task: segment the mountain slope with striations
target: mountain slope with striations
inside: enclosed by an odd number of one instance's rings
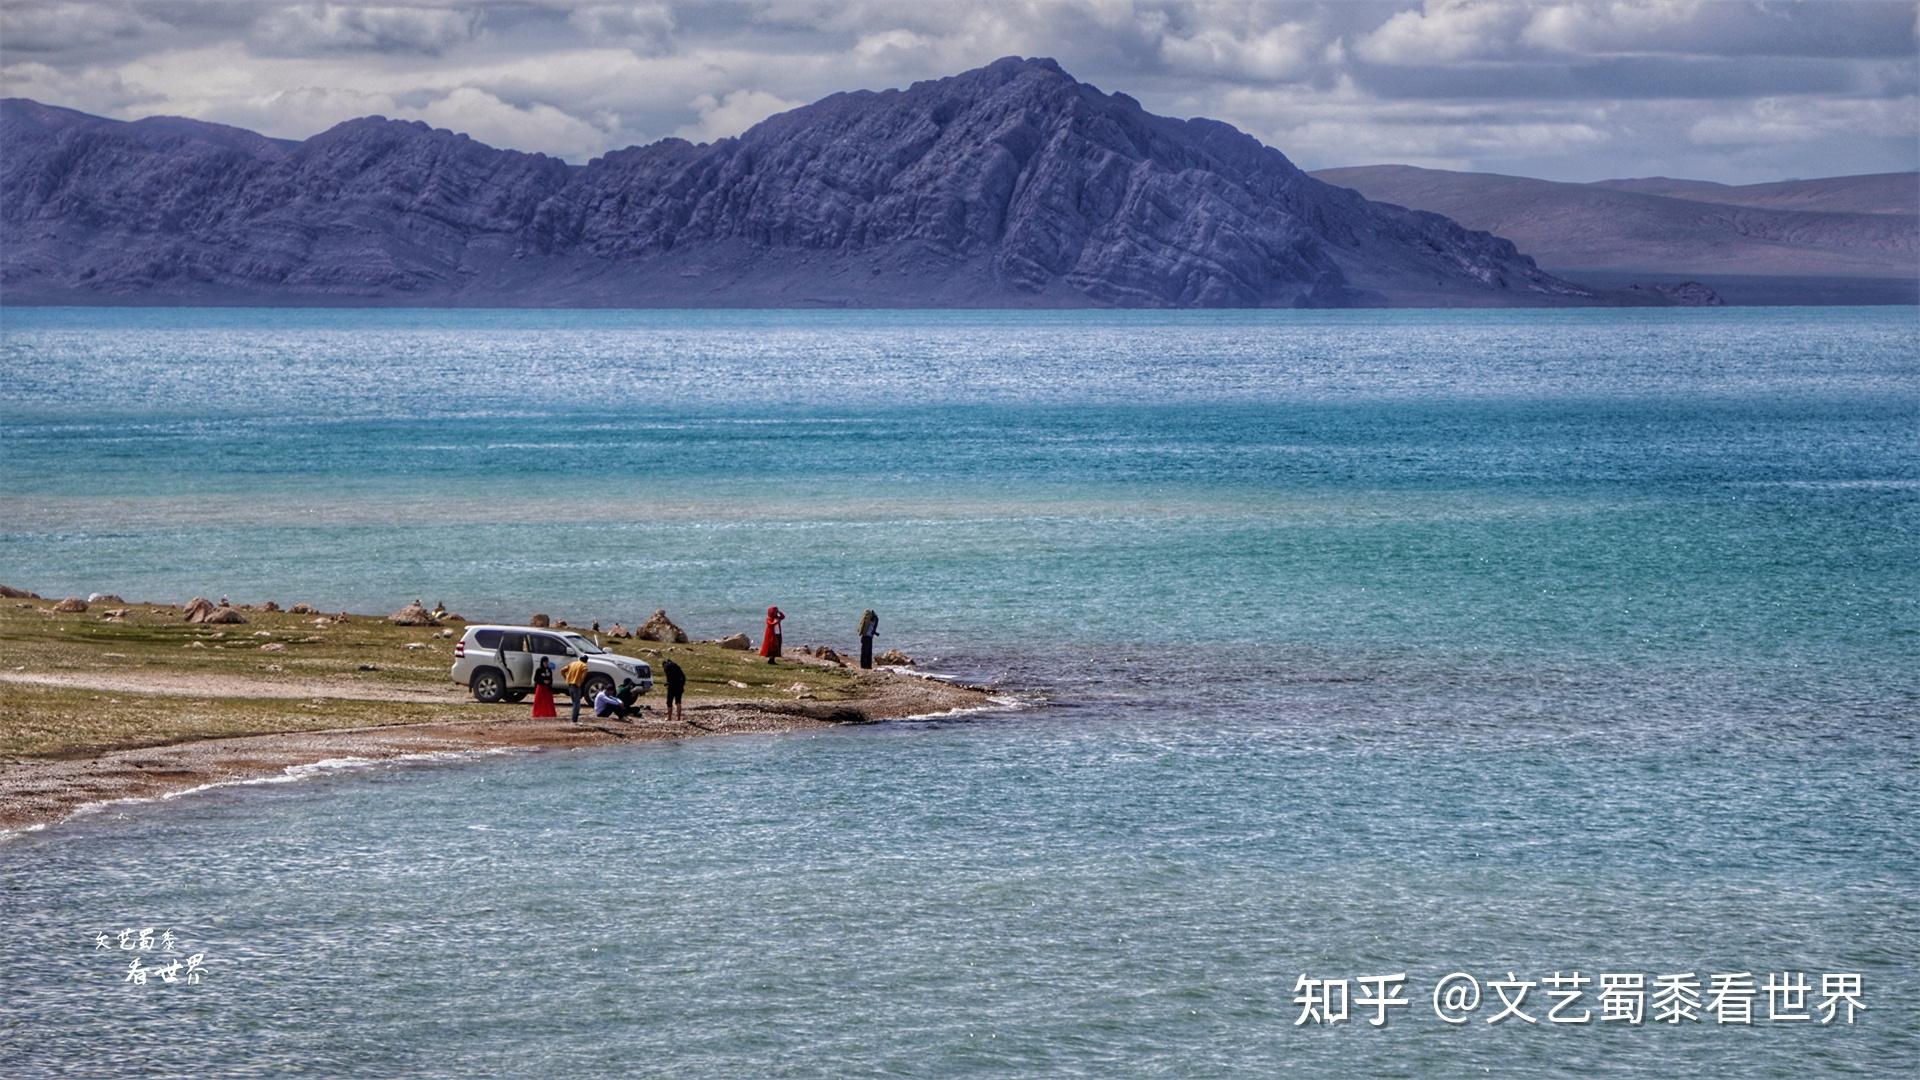
[[[610,153],[584,166],[492,147],[423,124],[364,117],[297,143],[173,117],[122,123],[13,98],[0,104],[0,287],[10,303],[278,303],[606,306],[1300,306],[1596,303],[1598,294],[1543,273],[1508,241],[1431,214],[1381,204],[1307,176],[1277,151],[1219,121],[1166,119],[1070,78],[1051,61],[1008,59],[963,74],[892,91],[844,93],[766,120],[739,137],[698,145],[675,139]]]

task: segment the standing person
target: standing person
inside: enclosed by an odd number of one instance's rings
[[[585,684],[590,669],[584,658],[577,658],[562,670],[562,676],[568,687],[572,701],[572,709],[571,722],[577,724],[583,699],[585,695]]]
[[[552,689],[554,671],[550,660],[543,655],[534,673],[534,691],[531,717],[535,719],[550,718],[557,718]]]
[[[760,655],[767,658],[769,665],[774,664],[781,654],[782,644],[781,624],[786,616],[777,606],[770,606],[767,610],[767,615]]]
[[[669,658],[664,660],[662,665],[666,686],[666,718],[668,722],[678,721],[685,722],[683,700],[686,684],[686,676],[684,671],[676,662]]]
[[[861,616],[859,626],[859,634],[861,642],[860,657],[860,668],[871,669],[873,665],[873,653],[874,639],[877,635],[878,620],[877,613],[872,609],[866,609]]]

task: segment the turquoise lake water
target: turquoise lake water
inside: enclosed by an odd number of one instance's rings
[[[41,591],[180,601],[197,594],[388,611],[418,596],[474,617],[636,621],[662,605],[697,636],[752,630],[770,602],[789,612],[788,641],[847,645],[862,607],[881,611],[883,639],[948,674],[1000,683],[1021,709],[801,735],[348,769],[104,810],[0,842],[0,914],[12,938],[0,1019],[0,1075],[177,1070],[335,1075],[996,1076],[1903,1074],[1920,1059],[1920,313],[1885,309],[1239,313],[0,311],[0,581]],[[1597,973],[1862,973],[1867,1008],[1851,1026],[1773,1022],[1652,1024],[1442,1023],[1426,995],[1450,972],[1523,980]],[[1295,980],[1406,973],[1410,1003],[1386,1025],[1296,1026]],[[206,954],[205,984],[128,986],[95,932],[168,926]]]

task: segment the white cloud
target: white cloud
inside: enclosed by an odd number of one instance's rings
[[[1504,55],[1529,20],[1529,9],[1513,0],[1429,0],[1422,9],[1398,12],[1355,42],[1354,52],[1367,61],[1390,65],[1430,65],[1444,62],[1483,59]]]
[[[327,50],[391,52],[437,55],[474,37],[480,25],[478,11],[447,8],[318,3],[289,6],[268,11],[255,23],[250,38],[256,49],[269,54],[298,55]]]
[[[474,87],[463,87],[420,107],[398,109],[397,117],[422,119],[433,125],[469,135],[492,146],[546,153],[569,159],[587,158],[604,150],[609,134],[591,123],[545,103],[516,106]]]
[[[573,9],[568,15],[567,21],[594,42],[618,42],[643,51],[656,52],[667,47],[676,24],[671,9],[662,3],[627,3],[623,4],[594,4]]]
[[[802,102],[790,101],[759,90],[743,89],[729,92],[722,97],[706,94],[694,99],[690,104],[699,115],[698,122],[680,127],[674,134],[694,142],[706,142],[737,135],[770,116],[799,106]]]
[[[1159,54],[1169,68],[1181,72],[1265,81],[1289,80],[1305,75],[1312,68],[1321,43],[1313,29],[1301,23],[1283,23],[1259,31],[1239,32],[1224,28],[1209,28],[1185,37],[1172,32],[1160,37]]]
[[[1687,129],[1688,140],[1696,146],[1758,146],[1821,141],[1840,131],[1861,138],[1920,139],[1920,97],[1910,95],[1901,99],[1883,100],[1786,98],[1763,98],[1697,120]]]

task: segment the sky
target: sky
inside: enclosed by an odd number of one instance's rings
[[[1310,168],[1392,162],[1573,180],[1662,175],[1735,182],[1920,169],[1920,4],[1912,0],[1427,0],[1423,2],[1264,2],[1260,0],[754,0],[620,3],[387,1],[374,4],[223,0],[0,0],[0,92],[125,120],[164,113],[232,124],[280,137],[305,138],[346,119],[372,114],[428,121],[491,144],[584,162],[605,151],[673,136],[703,141],[736,135],[767,116],[841,90],[881,89],[960,72],[1008,55],[1051,56],[1078,79],[1135,97],[1154,113],[1225,119]]]

